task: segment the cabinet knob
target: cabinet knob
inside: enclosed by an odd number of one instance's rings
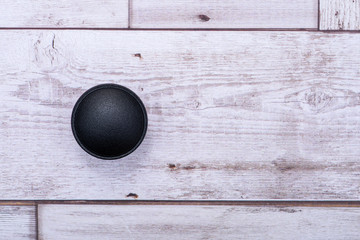
[[[134,151],[140,145],[144,138],[147,130],[148,123],[146,110],[140,98],[132,91],[126,87],[115,84],[101,84],[86,91],[77,101],[73,109],[71,121],[72,131],[75,138],[79,145],[88,153],[97,158],[108,160],[118,159],[126,156]]]

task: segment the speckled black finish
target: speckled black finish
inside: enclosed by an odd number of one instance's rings
[[[116,84],[103,84],[94,87],[85,92],[79,99],[75,105],[72,114],[71,124],[73,133],[76,140],[83,149],[88,153],[98,158],[109,160],[121,158],[133,152],[141,143],[145,136],[147,128],[147,115],[145,107],[139,97],[133,92],[127,88]]]

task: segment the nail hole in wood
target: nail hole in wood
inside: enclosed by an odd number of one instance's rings
[[[137,197],[139,196],[135,193],[130,193],[125,197],[131,197],[135,199],[139,198]]]
[[[199,15],[198,18],[199,16],[200,20],[206,22],[210,20],[210,19],[211,18],[206,15]]]
[[[142,55],[139,53],[137,53],[132,56],[137,57],[140,59],[142,59]]]
[[[174,169],[176,169],[176,165],[174,164],[168,164],[168,167],[173,170]]]

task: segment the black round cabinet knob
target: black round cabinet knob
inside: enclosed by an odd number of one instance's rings
[[[73,109],[71,123],[73,133],[76,140],[81,147],[88,153],[98,158],[109,160],[121,158],[133,152],[141,143],[145,136],[147,128],[147,115],[146,110],[141,100],[136,94],[127,88],[116,84],[103,84],[94,87],[85,92],[78,100]]]

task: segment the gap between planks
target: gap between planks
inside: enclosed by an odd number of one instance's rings
[[[41,239],[39,237],[39,205],[35,203],[35,239],[37,240]]]
[[[37,207],[42,204],[51,204],[55,205],[59,204],[76,205],[187,205],[210,206],[271,206],[304,207],[360,207],[360,201],[356,200],[342,200],[344,201],[324,200],[319,201],[313,200],[13,200],[0,200],[0,206],[33,206]]]
[[[295,31],[316,32],[320,31],[316,28],[129,28],[83,28],[85,27],[78,28],[74,27],[60,28],[50,28],[36,27],[32,28],[26,27],[0,27],[0,30],[88,30],[111,31],[264,31]],[[360,32],[356,30],[352,32]],[[325,32],[330,32],[328,31],[322,31]],[[333,32],[338,32],[337,30]]]
[[[320,12],[320,1],[322,0],[318,0],[317,4],[318,6],[317,21],[317,30],[320,31],[320,23],[321,19],[320,14],[321,10]]]
[[[28,28],[0,27],[0,31],[3,30],[43,30],[60,31],[65,30],[100,31],[160,31],[158,32],[165,31],[175,31],[179,32],[184,31],[210,31],[221,32],[225,31],[230,32],[311,32],[330,33],[334,34],[335,33],[360,33],[360,30],[320,30],[316,28],[302,28],[298,29],[290,28],[265,28],[267,29],[259,28]]]
[[[132,28],[131,27],[131,14],[132,4],[132,0],[128,0],[128,29]]]

